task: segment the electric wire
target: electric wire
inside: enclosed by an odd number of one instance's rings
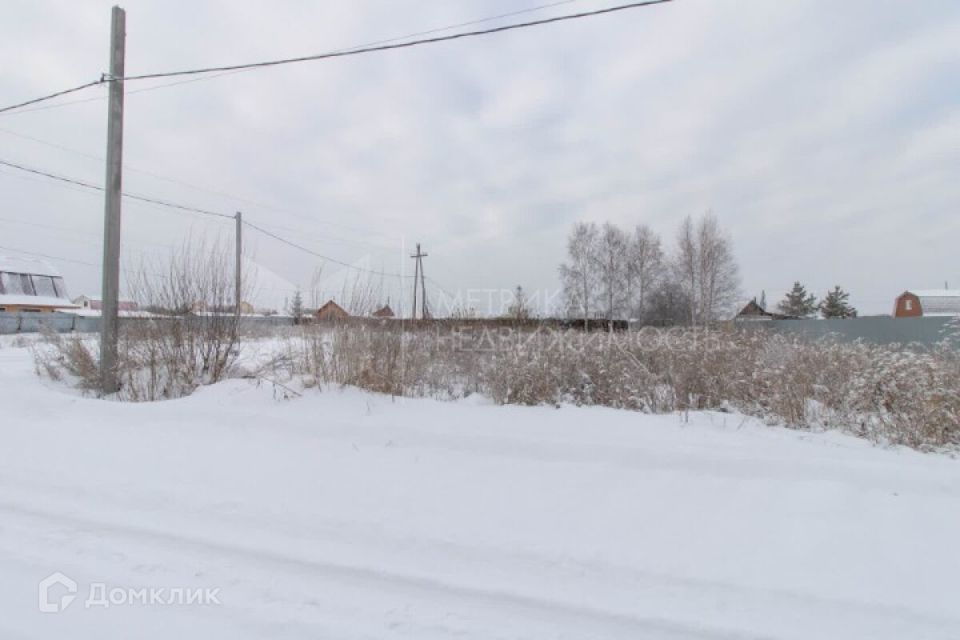
[[[581,19],[668,3],[674,0],[645,0],[615,6],[517,23],[441,36],[398,42],[388,41],[370,46],[363,46],[311,55],[249,63],[140,74],[114,78],[104,75],[98,80],[19,103],[0,108],[1,114],[62,96],[104,83],[119,81],[132,81],[197,75],[222,74],[251,69],[352,56],[421,46],[490,35],[562,22]],[[464,24],[468,25],[557,5],[564,2],[555,3]],[[159,86],[138,90],[143,91],[159,88]],[[446,27],[436,31],[442,31],[450,28]]]
[[[474,25],[514,16],[539,11],[575,2],[578,0],[560,0],[555,2],[451,25],[411,33],[386,39],[374,41],[337,50],[344,52],[388,43]],[[244,71],[244,68],[211,75],[172,82],[144,88],[127,91],[126,96],[186,84],[208,80]],[[18,113],[26,113],[63,107],[95,101],[105,100],[107,96],[95,96],[93,97],[37,107],[33,109],[19,110]],[[5,108],[0,113],[11,111],[20,107],[46,100],[86,88],[91,85],[86,85],[77,88]],[[101,84],[97,82],[91,84]]]
[[[411,278],[414,276],[409,276],[398,273],[388,272],[365,268],[326,256],[276,234],[260,226],[243,219],[242,224],[252,229],[273,239],[307,254],[338,265],[343,267],[384,277],[399,278]]]
[[[121,192],[122,197],[165,207],[199,214],[229,219],[234,219],[233,215],[226,214],[149,197],[131,193]],[[106,191],[102,186],[29,167],[12,162],[0,159],[0,165],[5,166],[65,183],[100,191]]]
[[[494,34],[614,13],[628,10],[649,7],[671,2],[674,0],[644,0],[639,2],[635,2],[593,10],[489,28],[397,43],[358,48],[342,51],[334,51],[312,55],[258,62],[133,75],[111,80],[135,81],[151,79],[243,70],[344,57],[408,48]]]
[[[11,111],[23,107],[53,99],[58,97],[76,92],[95,86],[99,85],[105,82],[106,78],[102,78],[96,81],[90,82],[33,99],[12,105],[0,108],[0,113]]]

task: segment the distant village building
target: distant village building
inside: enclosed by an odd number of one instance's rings
[[[395,314],[392,309],[388,303],[381,308],[373,312],[372,316],[376,318],[394,318]]]
[[[954,289],[936,289],[932,290],[918,290],[906,291],[896,298],[895,302],[894,317],[900,318],[913,317],[948,316],[960,315],[960,290]]]
[[[70,301],[63,278],[57,269],[48,263],[39,259],[0,256],[0,312],[50,312],[62,310],[68,311],[78,307]]]
[[[102,311],[102,298],[97,296],[82,295],[73,299],[73,303],[86,310],[97,311]],[[139,310],[139,306],[135,301],[129,300],[118,300],[118,311],[123,312],[134,312]]]
[[[316,320],[334,320],[347,318],[351,315],[331,299],[315,311],[315,316]]]
[[[738,322],[766,321],[792,319],[796,319],[795,316],[785,315],[766,311],[754,298],[744,306],[739,313],[735,316],[734,320]]]

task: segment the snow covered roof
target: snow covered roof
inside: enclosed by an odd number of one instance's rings
[[[11,273],[20,273],[61,277],[61,273],[52,265],[46,261],[34,258],[17,257],[0,255],[0,271]]]
[[[930,298],[960,298],[960,289],[937,289],[921,290],[909,290],[909,292],[921,298],[929,297]]]
[[[931,290],[914,290],[908,291],[919,298],[922,311],[924,316],[943,315],[955,315],[960,314],[960,290],[954,289],[933,289]]]
[[[16,294],[0,294],[0,305],[35,307],[77,308],[77,306],[66,299],[47,296],[43,296]]]
[[[0,255],[0,272],[11,274],[27,274],[33,276],[43,276],[47,278],[62,278],[61,272],[52,265],[44,260],[33,258]],[[32,295],[21,292],[21,288],[17,287],[13,292],[0,294],[0,305],[9,306],[69,308],[77,308],[69,299],[52,296]],[[48,289],[55,294],[60,294],[61,286],[54,288],[52,284]],[[12,277],[19,280],[17,275]],[[9,275],[3,278],[11,278]]]

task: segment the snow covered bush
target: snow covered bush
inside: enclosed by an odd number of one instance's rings
[[[95,341],[77,336],[65,337],[53,331],[45,329],[42,335],[42,341],[32,347],[35,367],[38,375],[45,375],[54,381],[67,381],[77,388],[86,391],[95,391],[100,385],[98,360]]]
[[[469,371],[475,363],[469,355],[451,350],[447,339],[432,331],[402,328],[398,323],[371,325],[363,323],[336,323],[302,326],[283,343],[282,356],[272,360],[263,367],[265,373],[282,378],[300,376],[307,386],[333,384],[354,386],[371,391],[402,396],[434,397],[444,399],[456,398],[477,390]]]
[[[960,369],[955,352],[944,351],[928,353],[899,349],[872,349],[871,366],[857,372],[850,382],[852,418],[856,418],[866,436],[918,448],[948,444],[960,444]]]
[[[828,339],[814,341],[763,331],[723,327],[709,330],[692,328],[618,333],[526,329],[499,331],[466,340],[454,332],[416,327],[403,331],[395,324],[384,326],[342,326],[323,332],[323,349],[306,349],[292,359],[309,365],[297,368],[323,382],[350,385],[391,394],[454,398],[478,391],[503,404],[559,404],[596,405],[650,412],[733,408],[766,421],[796,428],[838,428],[875,441],[925,448],[960,444],[960,356],[947,345],[931,351],[899,346],[836,342]],[[307,329],[303,339],[308,346],[320,334]]]
[[[819,428],[838,429],[876,441],[924,449],[960,445],[960,350],[948,340],[935,349],[804,339],[754,328],[678,328],[624,332],[592,332],[536,325],[499,326],[489,330],[450,323],[352,322],[294,327],[285,337],[257,338],[268,359],[235,375],[247,375],[285,384],[296,378],[302,386],[348,385],[390,395],[455,399],[479,392],[502,404],[559,404],[594,405],[656,413],[680,410],[736,410],[769,422],[800,429]],[[125,324],[121,340],[120,369],[122,399],[151,400],[185,395],[201,384],[215,382],[232,372],[241,338],[229,315],[187,314]],[[96,390],[98,380],[96,340],[50,336],[36,350],[38,371],[54,378],[65,378],[81,389]]]
[[[141,308],[151,310],[148,315],[121,318],[118,346],[117,373],[120,384],[119,399],[131,401],[150,401],[187,396],[200,385],[215,383],[227,377],[239,354],[240,340],[240,316],[233,312],[235,282],[230,264],[230,253],[225,246],[197,241],[174,253],[164,264],[146,266],[139,271],[133,285]],[[65,372],[77,387],[86,391],[96,391],[99,387],[99,357],[97,341],[75,337],[67,338],[49,332],[34,351],[38,371],[58,380]]]

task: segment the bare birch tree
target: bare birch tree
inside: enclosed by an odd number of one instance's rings
[[[619,318],[627,309],[627,301],[625,285],[627,260],[630,241],[626,233],[616,226],[610,223],[605,223],[597,236],[594,257],[600,292],[600,299],[604,315],[607,320],[613,320]]]
[[[627,314],[634,314],[642,323],[648,307],[648,300],[655,285],[661,279],[664,268],[664,258],[660,238],[654,231],[644,224],[638,224],[629,242],[625,272],[625,289],[628,302]]]
[[[674,277],[689,301],[690,321],[691,325],[697,325],[698,307],[696,297],[699,285],[698,254],[697,239],[692,218],[687,215],[682,222],[678,231],[676,254],[673,259],[672,266]]]
[[[691,300],[691,321],[693,325],[704,324],[717,319],[735,302],[740,286],[739,270],[732,251],[732,243],[728,235],[721,229],[715,216],[708,211],[696,224],[689,215],[682,222],[678,233],[677,252],[674,261],[674,269],[678,280]]]
[[[560,266],[560,275],[568,312],[571,316],[578,315],[587,321],[593,308],[596,297],[595,287],[597,282],[596,267],[596,244],[599,233],[595,223],[577,223],[571,232],[567,244],[568,261]]]

